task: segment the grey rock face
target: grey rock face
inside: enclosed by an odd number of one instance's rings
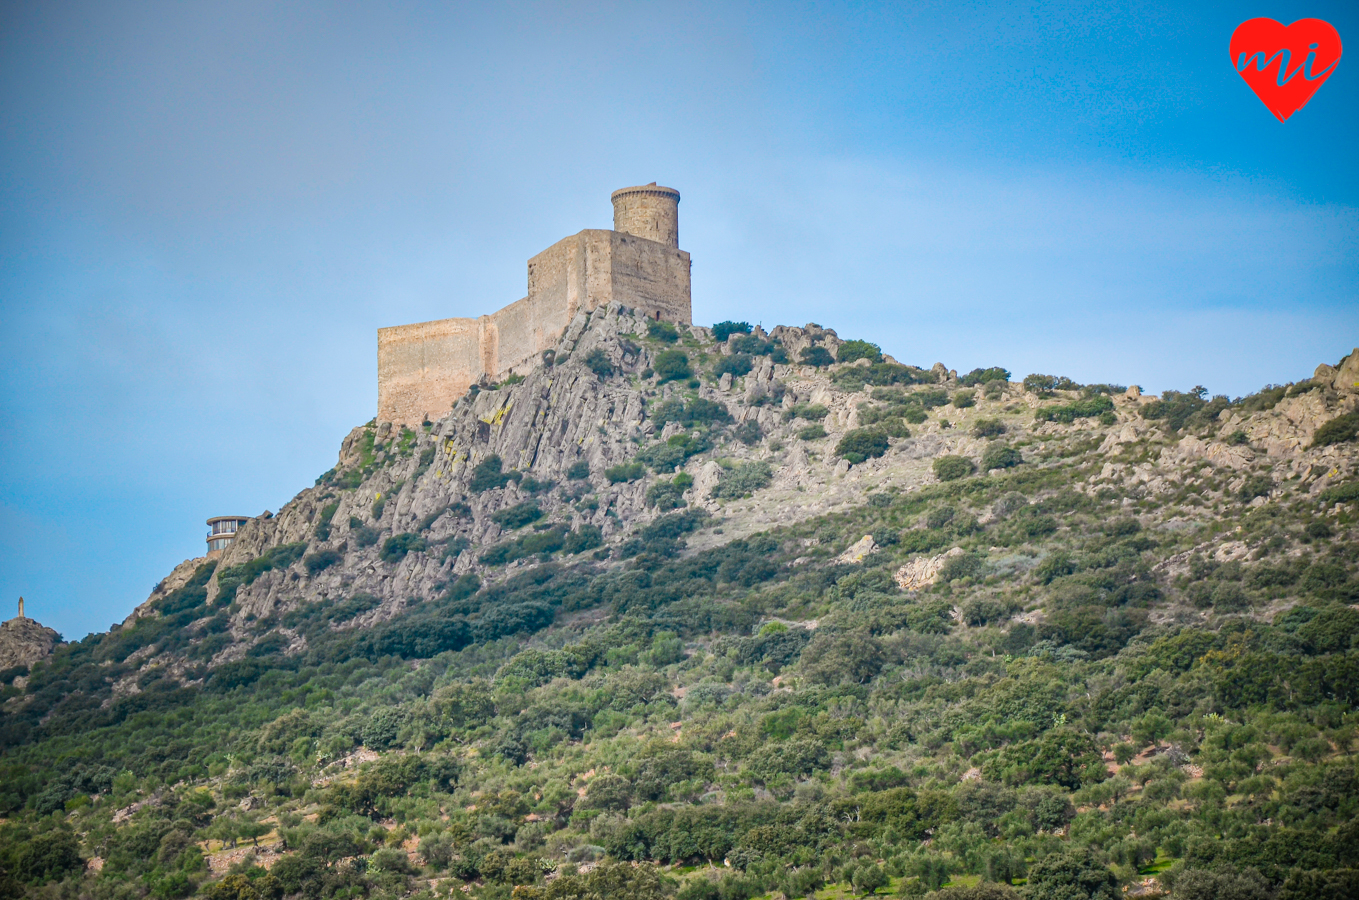
[[[56,631],[26,617],[17,617],[0,624],[0,670],[21,666],[29,667],[51,655],[61,636]]]
[[[949,405],[892,439],[886,455],[851,466],[833,452],[846,430],[879,420],[890,403],[862,384],[863,369],[839,363],[820,369],[758,357],[748,375],[711,377],[723,351],[706,328],[681,328],[679,344],[664,344],[647,337],[647,321],[616,305],[573,320],[548,360],[515,383],[480,387],[427,428],[411,429],[376,422],[354,429],[342,442],[336,467],[274,514],[247,522],[223,556],[208,587],[209,603],[223,603],[232,589],[231,644],[213,659],[212,665],[243,657],[253,642],[271,631],[284,636],[288,653],[303,651],[307,639],[283,626],[287,612],[307,604],[331,604],[371,594],[371,606],[337,628],[367,628],[437,595],[467,572],[493,583],[539,563],[535,557],[492,566],[481,559],[489,548],[545,528],[599,528],[603,556],[661,514],[647,499],[649,489],[675,476],[663,466],[606,473],[687,432],[704,432],[657,416],[659,405],[700,400],[724,404],[732,422],[677,466],[694,480],[683,501],[711,513],[713,526],[688,537],[691,550],[702,550],[773,528],[859,505],[870,492],[906,492],[937,483],[931,464],[939,455],[958,454],[979,460],[991,440],[973,436],[973,424],[984,418],[1003,418],[1007,443],[1090,432],[1103,441],[1099,450],[1137,463],[1112,461],[1090,480],[1091,491],[1106,483],[1149,495],[1192,484],[1195,467],[1212,466],[1245,473],[1263,466],[1281,467],[1278,481],[1292,473],[1312,492],[1353,476],[1353,446],[1307,449],[1313,431],[1331,417],[1354,407],[1358,396],[1328,388],[1286,399],[1272,409],[1222,421],[1221,435],[1171,436],[1138,412],[1151,398],[1118,394],[1115,424],[1034,422],[1034,408],[1064,399],[1041,400],[1011,385],[963,410]],[[711,496],[723,474],[743,462],[767,462],[773,478],[750,497],[722,499]],[[792,361],[806,347],[823,346],[835,355],[842,343],[833,331],[809,324],[806,328],[775,327],[771,332]],[[659,382],[649,373],[658,352],[679,348],[688,355],[700,382]],[[793,414],[809,406],[825,406],[824,437],[800,437],[810,422]],[[956,375],[939,363],[931,372],[938,385],[892,387],[887,393],[955,387]],[[198,567],[189,560],[158,588],[153,600],[179,585]],[[273,555],[282,560],[244,584],[244,564]],[[506,519],[501,512],[537,506],[537,517],[527,524]],[[1062,459],[1027,450],[1027,466],[1063,465]],[[612,370],[600,376],[583,362],[602,355]],[[585,558],[599,568],[624,564],[609,558]],[[1249,435],[1249,445],[1227,443],[1237,429]],[[407,552],[385,547],[396,538],[411,543]]]

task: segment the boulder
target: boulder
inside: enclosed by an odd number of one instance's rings
[[[836,558],[836,563],[843,564],[857,564],[878,548],[871,535],[864,535],[861,539],[852,545]]]
[[[1359,392],[1359,348],[1355,348],[1351,353],[1341,360],[1332,383],[1335,390],[1342,392]]]
[[[937,582],[940,572],[948,559],[965,553],[961,548],[955,547],[945,553],[932,557],[920,557],[905,564],[894,573],[894,580],[903,591],[917,591]]]
[[[17,617],[0,624],[0,670],[22,666],[29,667],[51,655],[61,636],[56,631],[26,617]]]

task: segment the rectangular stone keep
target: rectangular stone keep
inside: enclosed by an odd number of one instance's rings
[[[379,329],[378,352],[379,387],[378,420],[413,426],[440,418],[482,377],[496,381],[540,363],[542,351],[553,348],[576,314],[617,302],[654,318],[682,324],[691,322],[690,254],[660,242],[615,231],[588,229],[560,241],[528,261],[528,296],[490,315],[475,319],[457,318]]]
[[[691,324],[691,278],[690,255],[686,252],[652,241],[617,232],[608,232],[611,246],[610,273],[611,299],[645,312],[651,317],[686,325]]]

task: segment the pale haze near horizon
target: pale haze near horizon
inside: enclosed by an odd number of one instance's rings
[[[490,312],[524,295],[526,259],[569,233],[611,225],[610,190],[654,180],[681,190],[680,245],[692,253],[695,322],[816,323],[875,342],[904,362],[1068,375],[1078,380],[1243,395],[1266,384],[1300,380],[1359,345],[1356,80],[1347,61],[1289,123],[1277,123],[1231,69],[1225,47],[1241,12],[1235,4],[1064,4],[1036,12],[1019,5],[627,5],[367,8],[347,5],[9,4],[0,13],[3,211],[0,215],[0,346],[7,360],[0,403],[10,429],[0,460],[0,604],[27,597],[28,614],[74,638],[121,620],[177,562],[202,553],[206,516],[275,510],[333,464],[342,436],[374,415],[376,327]],[[1326,3],[1269,10],[1277,18],[1325,17],[1345,36],[1359,32],[1353,7]]]

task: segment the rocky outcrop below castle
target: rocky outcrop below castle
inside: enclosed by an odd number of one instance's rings
[[[1101,460],[1083,489],[1142,493],[1255,491],[1257,505],[1283,489],[1317,495],[1354,477],[1356,442],[1316,443],[1319,428],[1359,408],[1359,352],[1296,386],[1268,390],[1238,404],[1187,394],[1172,402],[1195,407],[1194,427],[1167,427],[1172,403],[1120,387],[1060,385],[1044,391],[981,372],[962,377],[938,363],[928,370],[876,355],[841,361],[865,348],[816,325],[734,335],[719,343],[709,328],[661,326],[616,304],[591,314],[580,313],[530,374],[465,396],[444,419],[416,428],[370,421],[345,437],[336,466],[277,512],[246,524],[204,585],[207,602],[229,611],[228,632],[212,636],[211,667],[241,658],[268,635],[279,634],[288,654],[305,651],[308,637],[288,623],[316,606],[355,608],[332,628],[362,630],[468,586],[492,585],[552,560],[603,571],[630,559],[647,527],[677,509],[705,519],[687,543],[695,551],[863,504],[866,495],[900,495],[940,481],[940,459],[958,459],[967,471],[986,470],[995,448],[1006,448],[1011,460],[1042,467],[1066,464],[1046,449],[1084,434]],[[133,616],[152,615],[202,572],[203,559],[180,565]],[[841,443],[850,434],[870,434],[883,443],[879,451],[856,455]],[[916,563],[923,586],[946,561],[936,553]]]
[[[61,639],[59,633],[28,617],[16,617],[0,624],[0,671],[21,667],[28,667],[50,656]]]
[[[1041,445],[1078,430],[1096,428],[1107,461],[1088,488],[1128,484],[1151,493],[1194,488],[1205,466],[1230,472],[1233,492],[1263,472],[1272,486],[1288,479],[1315,493],[1353,476],[1355,444],[1311,446],[1318,427],[1357,406],[1356,354],[1255,409],[1231,407],[1199,435],[1169,432],[1146,409],[1161,400],[1130,391],[1103,392],[1106,426],[1095,417],[1036,416],[1036,411],[1071,404],[1082,392],[1057,388],[1046,397],[1009,380],[968,384],[940,364],[928,370],[866,359],[820,366],[798,363],[818,347],[833,361],[843,343],[834,331],[811,325],[716,341],[708,328],[678,329],[674,343],[652,337],[647,319],[617,305],[575,319],[539,367],[520,380],[470,394],[440,421],[416,429],[376,422],[357,428],[344,439],[337,466],[273,516],[245,525],[207,587],[209,601],[231,599],[233,645],[218,653],[217,662],[238,657],[260,636],[257,622],[283,622],[292,609],[364,597],[369,607],[341,627],[360,628],[395,617],[470,575],[489,583],[539,564],[573,540],[604,568],[626,553],[626,542],[670,508],[703,510],[714,525],[690,537],[691,547],[703,548],[862,503],[866,493],[908,491],[938,481],[934,461],[951,455],[979,464],[999,438],[1038,463]],[[834,451],[841,437],[864,426],[886,427],[886,452],[853,462]],[[682,353],[695,378],[663,381],[655,368]],[[893,419],[914,404],[923,410],[943,403],[918,425]],[[724,489],[738,473],[752,476],[752,491]],[[306,640],[280,626],[295,652]],[[175,575],[186,579],[194,567],[187,563]]]

